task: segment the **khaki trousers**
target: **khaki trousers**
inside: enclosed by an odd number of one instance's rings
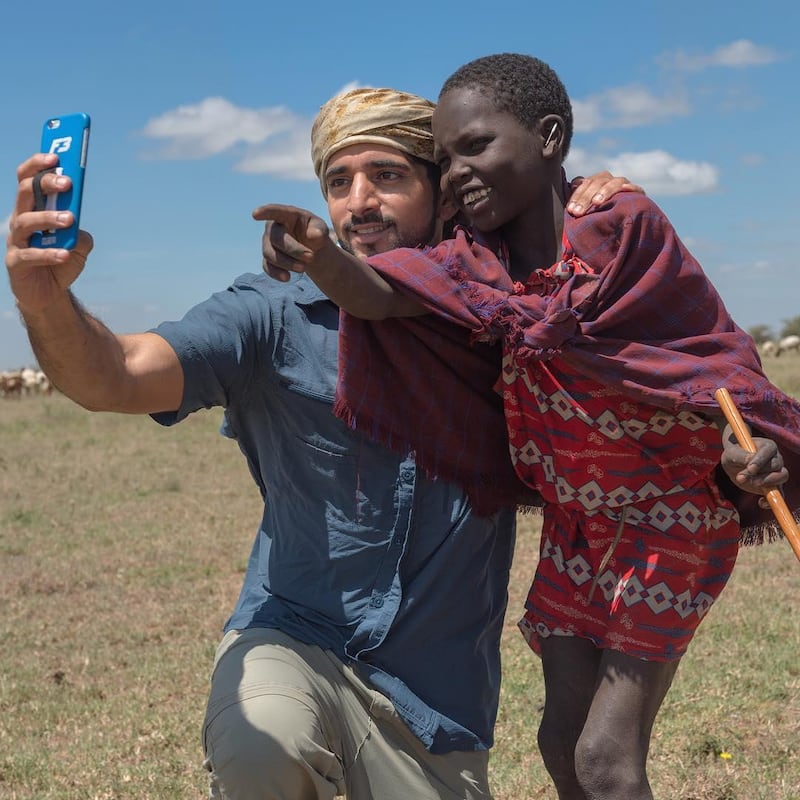
[[[274,629],[259,628],[225,634],[217,651],[203,734],[206,762],[210,775],[210,797],[214,800],[330,800],[341,795],[351,800],[489,800],[487,751],[454,752],[442,755],[431,754],[407,728],[386,696],[370,688],[333,654],[318,647],[305,644]]]

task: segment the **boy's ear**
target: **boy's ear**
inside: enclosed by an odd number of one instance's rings
[[[546,158],[551,158],[560,154],[563,146],[564,128],[564,123],[560,116],[551,114],[542,118],[539,123],[539,131],[542,138],[542,155]]]

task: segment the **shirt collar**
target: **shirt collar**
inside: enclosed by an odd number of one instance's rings
[[[303,274],[294,279],[297,281],[297,295],[295,302],[298,306],[307,307],[324,302],[334,303],[316,285],[308,276]]]

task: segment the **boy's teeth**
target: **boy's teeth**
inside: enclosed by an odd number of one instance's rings
[[[482,189],[467,193],[463,198],[463,202],[466,204],[470,204],[475,202],[479,199],[488,196],[490,190],[486,189]]]

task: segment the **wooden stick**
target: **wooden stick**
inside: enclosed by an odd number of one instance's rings
[[[763,491],[773,513],[799,561],[800,559],[800,529],[794,519],[781,493],[777,488]],[[740,446],[751,454],[756,452],[755,444],[744,421],[734,403],[728,391],[724,387],[718,389],[715,393],[715,397],[733,431]]]

